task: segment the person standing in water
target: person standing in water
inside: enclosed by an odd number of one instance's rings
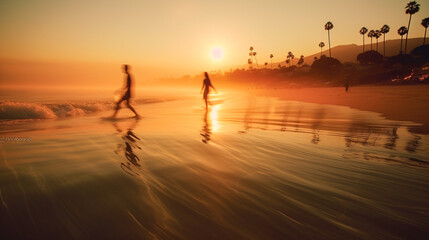
[[[124,94],[116,104],[115,112],[114,113],[112,117],[115,118],[120,108],[120,104],[124,101],[126,101],[127,107],[134,113],[136,118],[140,117],[140,116],[130,104],[131,92],[132,84],[133,80],[132,77],[129,72],[129,65],[125,65],[127,64],[123,65],[123,70],[126,75],[126,81],[125,92]]]
[[[203,98],[205,101],[206,110],[208,107],[208,96],[210,91],[210,87],[214,89],[217,94],[217,91],[213,85],[212,84],[209,77],[207,72],[204,72],[205,78],[203,81],[203,85],[201,90],[200,93],[200,95],[203,91],[204,90]]]

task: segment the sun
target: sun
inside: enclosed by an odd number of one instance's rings
[[[211,56],[213,60],[222,60],[224,56],[224,52],[222,48],[220,47],[214,47],[211,51]]]

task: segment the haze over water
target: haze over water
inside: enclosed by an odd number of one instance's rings
[[[111,95],[92,96],[68,102],[75,108],[45,99],[23,101],[22,96],[16,97],[22,103],[37,104],[45,110],[49,109],[55,114],[69,111],[82,113],[78,115],[61,115],[47,120],[23,120],[11,123],[6,121],[1,130],[0,156],[1,238],[15,236],[20,238],[97,239],[110,238],[133,239],[389,239],[420,238],[428,235],[429,139],[427,135],[416,134],[410,131],[416,124],[385,119],[380,114],[361,111],[345,107],[278,100],[270,97],[258,97],[250,93],[225,92],[212,96],[212,106],[207,112],[199,95],[183,94],[175,98],[153,92],[153,96],[143,95],[145,99],[136,99],[137,111],[143,115],[142,119],[128,118],[133,115],[125,109],[121,110],[117,122],[101,118],[112,113]],[[86,104],[100,104],[100,108],[90,111]],[[27,141],[14,140],[7,137],[28,138]],[[63,99],[70,99],[74,97],[63,94]]]

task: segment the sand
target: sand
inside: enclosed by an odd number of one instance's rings
[[[351,87],[347,93],[344,88],[340,87],[326,88],[301,88],[287,89],[265,90],[256,90],[254,93],[267,96],[274,96],[284,100],[289,100],[323,104],[331,104],[335,105],[348,106],[356,109],[375,112],[383,114],[386,118],[395,120],[412,121],[424,125],[416,131],[420,133],[429,134],[429,114],[428,110],[429,100],[429,85],[412,85],[410,86],[363,86]]]

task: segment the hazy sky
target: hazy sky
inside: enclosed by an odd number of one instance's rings
[[[386,39],[398,38],[396,31],[400,26],[407,25],[409,16],[404,13],[407,0],[365,0],[355,1],[333,0],[292,0],[218,0],[214,1],[192,0],[173,1],[169,0],[75,0],[71,1],[45,0],[32,1],[14,0],[12,1],[0,1],[0,58],[7,59],[53,62],[96,63],[128,63],[157,71],[153,76],[189,74],[228,66],[241,65],[247,62],[249,46],[253,46],[261,63],[269,60],[269,54],[274,53],[274,61],[284,60],[288,51],[292,51],[296,56],[313,54],[319,51],[318,43],[322,41],[327,42],[327,34],[323,27],[327,21],[332,21],[334,25],[331,36],[331,46],[355,43],[361,44],[361,36],[357,33],[363,25],[370,29],[379,29],[383,24],[387,24],[392,28]],[[422,19],[429,16],[429,1],[418,1],[421,5],[420,11],[413,16],[409,37],[423,37],[424,29],[420,24]],[[224,49],[224,58],[220,61],[213,60],[209,53],[215,45]]]

